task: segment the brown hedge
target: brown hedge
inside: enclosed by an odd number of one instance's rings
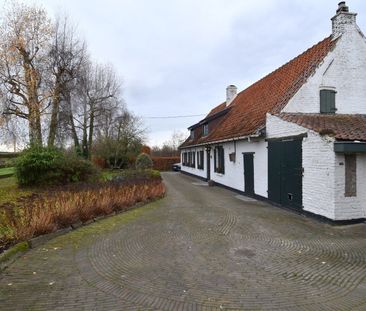
[[[168,171],[172,170],[172,165],[180,162],[180,157],[152,157],[153,165],[153,169],[161,171]]]

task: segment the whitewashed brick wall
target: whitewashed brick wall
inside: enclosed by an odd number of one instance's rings
[[[357,196],[353,197],[345,197],[345,158],[343,154],[336,154],[335,177],[335,219],[342,220],[362,218],[366,217],[366,155],[360,154],[357,155],[357,172],[356,170],[357,178]]]
[[[333,219],[335,219],[334,209],[334,193],[335,189],[334,182],[334,172],[335,154],[333,150],[333,139],[328,139],[320,137],[317,133],[308,130],[300,126],[283,120],[277,117],[268,114],[266,124],[267,138],[275,138],[293,136],[307,133],[308,136],[303,139],[302,150],[302,160],[304,169],[303,184],[303,202],[304,210]]]
[[[348,114],[359,113],[366,114],[366,41],[355,26],[351,30],[342,35],[338,41],[334,50],[328,54],[321,66],[317,69],[315,74],[306,82],[289,102],[283,111],[290,112],[320,113],[320,89],[330,87],[336,89],[336,103],[337,113]]]
[[[303,202],[304,210],[336,220],[348,220],[362,218],[366,217],[366,155],[357,154],[357,197],[345,197],[345,174],[344,155],[334,153],[334,139],[329,137],[323,137],[312,131],[304,128],[271,115],[267,115],[267,138],[283,137],[307,133],[307,137],[303,139],[303,165],[304,169],[303,186]]]

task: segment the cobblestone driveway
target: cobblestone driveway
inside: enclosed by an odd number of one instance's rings
[[[168,173],[164,175],[169,195],[163,200],[139,209],[98,222],[57,238],[46,244],[29,252],[0,275],[0,310],[208,310],[366,310],[366,225],[336,228],[257,202],[248,202],[238,199],[234,193],[216,187],[210,188],[191,178],[174,173]]]

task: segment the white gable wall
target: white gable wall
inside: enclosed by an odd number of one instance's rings
[[[337,91],[336,98],[336,103],[337,113],[344,114],[350,114],[359,113],[366,114],[366,41],[357,28],[352,28],[339,38],[335,48],[326,57],[313,76],[306,82],[289,102],[283,110],[285,112],[320,113],[320,89],[325,88],[333,88]]]

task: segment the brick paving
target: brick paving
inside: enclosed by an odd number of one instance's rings
[[[97,222],[56,238],[44,245],[30,251],[14,263],[0,275],[0,310],[182,310],[366,310],[366,224],[343,227],[334,227],[258,202],[239,200],[234,193],[217,187],[205,187],[192,178],[174,173],[165,173],[164,178],[168,188],[167,198],[138,209]]]

